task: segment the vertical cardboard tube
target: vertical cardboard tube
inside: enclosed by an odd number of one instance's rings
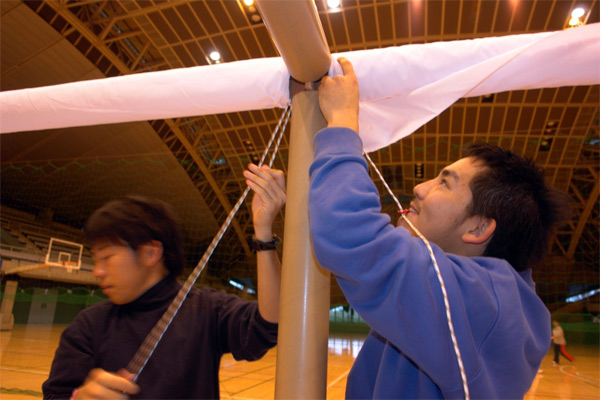
[[[317,10],[313,0],[296,0],[292,1],[286,0],[257,0],[256,3],[265,24],[291,76],[296,80],[304,83],[317,81],[328,72],[331,62],[331,55],[329,49]]]
[[[309,168],[313,158],[313,139],[315,134],[326,125],[319,108],[317,91],[297,93],[292,100],[293,113],[291,126],[285,219],[279,331],[277,353],[277,368],[275,388],[275,399],[326,399],[326,394],[330,288],[330,273],[318,266],[312,250],[309,228],[308,199],[309,183]]]

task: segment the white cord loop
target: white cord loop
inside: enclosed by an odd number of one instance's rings
[[[408,219],[404,213],[401,216],[424,243],[428,250],[442,291],[446,314],[447,322],[457,361],[460,372],[464,392],[466,400],[470,400],[468,385],[466,375],[459,347],[457,341],[451,315],[450,307],[446,289],[437,261],[429,242],[416,228]],[[400,211],[404,211],[398,200],[369,156],[366,151],[363,150],[365,157],[373,168],[386,189],[397,205]]]
[[[134,375],[133,381],[136,381],[177,313],[192,287],[204,269],[209,259],[246,197],[251,188],[247,187],[229,213],[225,221],[215,236],[197,265],[183,285],[167,310],[148,335],[126,368],[126,370]],[[288,106],[281,115],[279,122],[270,139],[258,165],[262,165],[275,139],[278,134],[278,139],[270,160],[268,166],[272,166],[289,119],[291,115],[291,105]],[[280,129],[284,121],[283,129]]]

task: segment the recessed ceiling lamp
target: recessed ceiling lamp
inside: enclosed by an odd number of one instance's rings
[[[548,121],[546,125],[543,133],[545,134],[543,135],[551,135],[549,136],[556,134],[557,129],[558,125],[558,121],[554,120],[550,120],[552,121]]]
[[[571,14],[571,18],[569,21],[569,26],[573,27],[581,25],[585,24],[584,23],[581,19],[584,15],[585,14],[585,10],[583,8],[579,7],[573,10]]]
[[[579,8],[574,9],[571,14],[572,17],[575,18],[580,18],[585,14],[585,10],[584,9],[579,7]]]
[[[483,103],[492,103],[494,100],[494,95],[493,93],[491,94],[487,94],[482,96],[481,101]]]
[[[420,179],[424,177],[424,164],[422,163],[415,163],[414,168],[414,172],[415,178]]]
[[[341,4],[341,0],[327,0],[327,5],[329,9],[334,10],[339,9],[339,8]]]
[[[541,151],[546,152],[550,150],[552,144],[553,138],[542,138],[540,142],[539,149]]]
[[[215,63],[219,63],[221,58],[221,56],[219,52],[215,51],[212,51],[209,56],[211,60],[215,62]]]
[[[242,0],[242,2],[245,6],[243,8],[251,24],[258,24],[262,22],[262,19],[255,5],[254,4],[254,0]]]

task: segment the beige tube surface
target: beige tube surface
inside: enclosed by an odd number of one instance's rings
[[[308,200],[309,178],[308,171],[313,158],[313,140],[315,133],[326,125],[319,108],[317,91],[297,93],[292,99],[293,114],[291,126],[284,236],[283,262],[275,391],[275,399],[324,399],[326,395],[330,286],[330,274],[318,266],[312,251],[309,229]],[[292,1],[256,0],[256,4],[280,54],[285,63],[292,78],[303,83],[316,82],[329,71],[331,56],[314,2],[310,0]]]
[[[291,76],[296,80],[304,83],[317,81],[328,72],[331,61],[331,55],[315,5],[312,0],[295,1],[257,0],[256,3],[265,24],[276,46],[286,65]]]
[[[309,167],[313,159],[313,139],[316,132],[326,125],[319,108],[317,91],[312,91],[295,94],[292,103],[293,111],[289,155],[282,269],[282,280],[275,391],[275,399],[326,399],[328,330],[329,324],[330,273],[318,266],[312,251],[308,220]]]

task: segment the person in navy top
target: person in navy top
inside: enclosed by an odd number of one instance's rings
[[[283,172],[251,164],[244,174],[247,184],[255,193],[252,203],[255,242],[266,244],[257,254],[258,301],[250,301],[210,288],[192,287],[172,322],[135,382],[126,368],[143,341],[170,305],[182,286],[176,279],[183,269],[183,245],[181,228],[173,208],[161,200],[137,196],[130,196],[109,202],[93,213],[86,223],[85,233],[95,261],[93,272],[108,299],[82,311],[62,334],[52,365],[49,377],[42,385],[44,399],[101,399],[140,398],[150,399],[219,398],[219,368],[222,355],[230,352],[236,360],[257,360],[276,344],[278,328],[280,277],[281,266],[273,242],[272,224],[286,200]]]

